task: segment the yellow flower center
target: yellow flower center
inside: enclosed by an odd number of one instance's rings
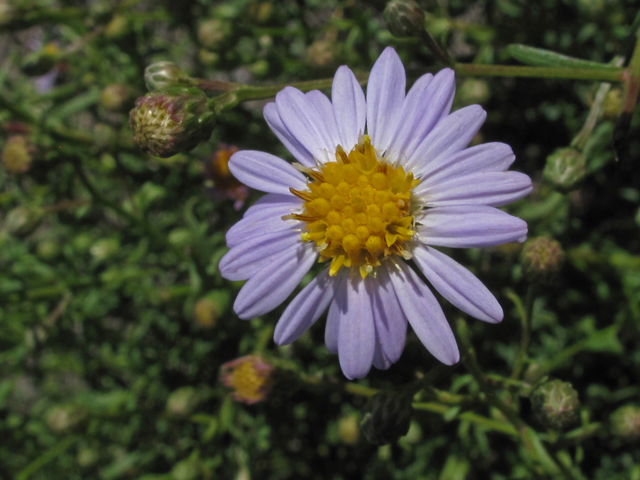
[[[410,173],[406,173],[401,166],[396,167],[380,161],[367,135],[362,144],[357,145],[348,155],[339,145],[335,154],[336,162],[328,162],[315,169],[302,169],[312,178],[305,191],[291,189],[292,193],[304,200],[303,213],[285,217],[303,221],[307,224],[301,236],[303,241],[316,243],[320,253],[320,261],[331,260],[330,275],[334,277],[342,267],[357,268],[363,279],[386,258],[395,254],[404,256],[403,244],[414,237],[411,203],[411,190],[420,182]]]
[[[231,373],[230,383],[238,396],[245,400],[256,401],[261,400],[264,396],[265,390],[268,386],[269,376],[264,374],[255,368],[252,360],[248,360],[235,367]]]

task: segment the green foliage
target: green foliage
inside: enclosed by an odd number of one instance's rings
[[[612,426],[637,421],[638,381],[640,365],[640,174],[635,165],[640,155],[637,112],[618,163],[610,147],[621,102],[608,107],[596,81],[460,77],[454,108],[481,101],[489,116],[476,142],[501,141],[511,145],[517,157],[514,167],[535,180],[535,192],[507,210],[529,222],[530,236],[553,236],[566,252],[566,263],[550,285],[540,285],[530,297],[517,245],[451,253],[494,291],[505,311],[505,320],[498,326],[462,322],[458,334],[470,342],[463,354],[464,367],[441,367],[411,334],[401,360],[388,371],[375,371],[356,385],[343,379],[336,357],[325,350],[321,326],[288,347],[276,347],[270,339],[281,309],[250,322],[240,321],[230,308],[241,283],[224,281],[216,266],[226,250],[224,234],[256,197],[252,192],[245,205],[212,179],[210,164],[215,153],[230,145],[291,157],[262,119],[263,101],[246,102],[221,114],[210,141],[166,159],[136,150],[127,118],[136,98],[145,94],[145,67],[157,61],[172,61],[192,78],[263,86],[330,77],[344,63],[364,75],[386,45],[394,46],[406,65],[409,81],[442,67],[422,38],[394,38],[384,25],[382,1],[310,0],[146,1],[0,0],[0,146],[2,154],[0,203],[0,479],[96,479],[398,479],[640,478],[640,453],[629,445],[631,435],[612,435]],[[630,58],[639,21],[633,0],[424,1],[425,26],[456,61],[481,65],[525,63],[533,65],[599,68],[619,55]],[[397,390],[418,379],[420,385],[407,433],[397,443],[376,447],[358,429],[368,398],[380,390]],[[267,400],[250,407],[233,401],[218,379],[221,364],[254,352],[271,359],[281,374]],[[580,399],[578,427],[567,432],[547,431],[534,423],[530,395],[550,376],[572,383]],[[576,179],[557,191],[542,175],[549,154],[579,147],[582,164]],[[460,319],[460,313],[442,301],[449,320]],[[525,376],[511,374],[520,357]],[[523,327],[531,333],[523,351]],[[595,123],[583,129],[592,111]]]

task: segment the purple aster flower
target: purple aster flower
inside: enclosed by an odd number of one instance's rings
[[[454,71],[447,69],[420,77],[405,96],[406,79],[403,65],[393,48],[387,48],[375,63],[369,78],[366,97],[349,67],[338,68],[332,85],[332,101],[319,91],[303,92],[288,86],[263,111],[269,126],[300,164],[291,164],[266,152],[242,151],[233,155],[229,165],[233,174],[247,186],[267,192],[226,235],[230,250],[220,262],[220,271],[228,280],[248,280],[235,299],[234,309],[240,318],[248,319],[267,313],[285,301],[316,261],[329,263],[289,304],[275,328],[275,342],[285,346],[300,337],[329,308],[324,338],[328,349],[338,354],[342,370],[349,379],[364,377],[372,366],[387,370],[402,354],[408,323],[431,354],[447,365],[459,362],[459,352],[451,329],[436,298],[407,261],[411,259],[435,289],[457,308],[480,320],[496,324],[504,318],[502,308],[486,287],[468,270],[433,247],[475,248],[525,240],[527,223],[496,208],[526,196],[533,187],[528,175],[506,171],[515,158],[509,145],[494,142],[465,149],[484,121],[487,113],[477,104],[450,113],[455,89]]]

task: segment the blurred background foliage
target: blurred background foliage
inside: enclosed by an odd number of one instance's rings
[[[145,94],[144,68],[153,61],[172,60],[194,77],[259,85],[331,77],[340,64],[366,73],[386,45],[395,47],[405,63],[410,83],[424,73],[442,68],[421,40],[394,38],[384,26],[382,1],[336,0],[162,0],[0,0],[0,206],[0,478],[5,479],[345,479],[505,479],[546,477],[529,455],[532,446],[520,441],[500,412],[488,406],[472,376],[460,365],[439,372],[417,399],[437,406],[415,412],[406,437],[381,447],[367,441],[359,427],[369,392],[347,386],[335,356],[325,351],[322,328],[315,328],[291,346],[277,348],[270,337],[281,310],[250,322],[240,321],[229,308],[241,284],[223,281],[216,264],[225,251],[224,233],[242,214],[245,198],[213,164],[231,148],[264,150],[290,159],[262,118],[263,101],[248,102],[220,116],[211,140],[186,153],[163,159],[140,153],[133,144],[127,117],[136,97]],[[487,122],[474,142],[504,141],[516,152],[515,169],[529,173],[537,186],[532,194],[507,210],[528,221],[530,236],[550,235],[560,243],[567,259],[562,269],[535,289],[531,342],[524,381],[506,382],[517,356],[521,330],[518,310],[532,281],[520,258],[520,245],[449,253],[473,270],[498,297],[505,310],[505,320],[497,327],[470,321],[468,328],[483,373],[496,376],[497,394],[537,431],[567,478],[640,479],[640,412],[640,190],[638,114],[634,119],[620,162],[615,162],[610,139],[622,103],[620,86],[613,84],[597,107],[603,112],[582,146],[578,183],[562,186],[549,179],[560,158],[543,173],[549,155],[570,145],[593,107],[599,85],[593,81],[459,77],[454,108],[478,102],[488,111]],[[427,28],[458,62],[513,64],[505,46],[521,43],[605,63],[619,55],[630,58],[638,3],[632,0],[423,0]],[[247,354],[259,354],[285,371],[265,401],[250,406],[234,401],[218,378],[221,364]],[[581,402],[570,432],[538,423],[532,388],[545,374],[572,384]],[[359,385],[390,391],[439,366],[412,334],[402,359],[388,371],[373,370]],[[497,432],[463,413],[473,412],[510,427]],[[461,314],[442,301],[449,320],[454,324]]]

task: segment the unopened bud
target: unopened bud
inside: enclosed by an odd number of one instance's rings
[[[533,393],[531,397],[532,408],[537,420],[543,427],[559,430],[563,430],[571,426],[578,420],[579,414],[579,401],[577,392],[570,383],[556,379],[545,383],[538,387]]]
[[[397,441],[408,432],[414,411],[412,405],[412,396],[406,393],[400,393],[387,391],[377,393],[373,396],[367,405],[361,424],[362,431],[369,442],[379,445],[389,444]]]
[[[414,37],[420,35],[424,29],[424,24],[425,16],[423,11],[415,1],[411,0],[393,0],[388,2],[383,14],[388,29],[396,38],[401,38]]]
[[[135,95],[132,88],[126,85],[120,84],[110,84],[104,88],[101,94],[101,103],[104,108],[111,111],[125,111],[129,108],[135,97]]]
[[[144,77],[146,86],[149,91],[161,91],[166,90],[171,87],[186,87],[190,85],[190,77],[174,63],[169,61],[161,61],[149,65],[145,70]]]
[[[179,389],[172,392],[167,400],[166,407],[167,410],[170,415],[177,417],[185,416],[192,412],[199,402],[200,400],[198,393],[193,387],[188,386]]]
[[[466,105],[477,104],[483,104],[490,98],[490,92],[488,84],[485,80],[472,78],[467,78],[462,82],[458,91],[458,95],[462,103]]]
[[[353,445],[357,443],[360,437],[360,427],[358,421],[357,416],[353,414],[349,414],[341,418],[338,422],[338,436],[342,442],[348,445]]]
[[[46,414],[46,423],[53,432],[59,433],[63,433],[71,429],[80,423],[85,419],[87,412],[83,407],[72,405],[58,405],[49,409]]]
[[[273,373],[274,367],[265,361],[261,357],[254,355],[249,355],[237,359],[222,365],[220,371],[221,378],[223,385],[232,388],[232,396],[236,401],[248,404],[253,404],[261,401],[265,399],[269,393],[273,384]]]
[[[521,258],[525,274],[531,279],[545,283],[552,281],[562,266],[565,258],[564,252],[559,242],[549,237],[543,236],[539,237],[535,237],[527,241],[522,249]]]
[[[543,171],[544,178],[557,189],[563,192],[567,192],[573,189],[587,174],[585,158],[582,153],[572,147],[558,149],[548,156],[545,167]]]
[[[194,307],[194,315],[196,324],[201,327],[207,329],[215,327],[218,319],[226,310],[229,304],[230,298],[228,292],[223,290],[217,290],[211,292],[206,296],[197,301]]]
[[[28,205],[24,205],[15,208],[8,212],[5,218],[5,227],[9,233],[19,236],[26,236],[35,230],[40,223],[44,215],[44,211],[39,207]]]
[[[162,93],[154,92],[139,98],[136,102],[136,106],[130,113],[130,126],[133,131],[135,143],[144,151],[153,155],[166,158],[182,152],[192,150],[200,143],[209,139],[215,126],[215,116],[208,106],[208,100],[204,92],[196,88],[181,88]]]
[[[626,405],[615,410],[610,418],[611,432],[612,430],[613,435],[627,439],[636,439],[640,438],[640,407],[636,405]]]
[[[32,156],[35,150],[33,146],[30,145],[26,137],[19,135],[15,135],[8,138],[2,150],[1,157],[2,164],[7,171],[11,173],[23,173],[29,170],[32,162]]]

